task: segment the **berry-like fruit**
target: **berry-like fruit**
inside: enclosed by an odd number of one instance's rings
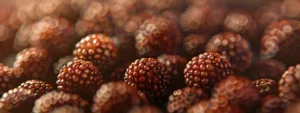
[[[128,68],[131,63],[127,62],[127,63],[122,64],[117,67],[111,72],[110,76],[110,80],[115,81],[123,81],[125,76],[126,69]]]
[[[57,81],[56,83],[58,87],[57,88],[58,90],[63,91],[69,93],[75,93],[81,95],[90,97],[90,96],[95,94],[95,93],[100,87],[100,86],[103,82],[102,74],[101,73],[98,67],[95,66],[92,62],[88,61],[78,60],[73,60],[75,61],[68,62],[61,70],[58,76],[57,77]]]
[[[204,100],[197,103],[188,109],[187,113],[200,113],[198,112],[205,113],[243,113],[237,106],[231,103],[230,102],[227,98],[221,96],[217,98],[216,97],[209,100]],[[182,112],[177,112],[180,113]]]
[[[32,113],[48,113],[53,109],[66,105],[77,107],[84,110],[86,112],[88,112],[89,111],[88,102],[81,98],[77,95],[75,94],[71,94],[62,92],[52,91],[53,92],[49,92],[42,96],[38,99],[35,102],[35,104],[33,108]]]
[[[205,50],[205,47],[208,41],[209,41],[209,37],[205,35],[195,34],[191,34],[187,36],[183,39],[183,47],[184,51],[188,57],[193,57],[200,54],[201,52],[202,54]]]
[[[227,56],[230,62],[232,67],[235,72],[243,72],[248,68],[249,68],[252,62],[252,58],[253,54],[251,50],[250,45],[247,40],[243,39],[240,34],[229,32],[226,32],[215,35],[207,44],[206,47],[206,52],[217,52],[220,54]]]
[[[101,87],[97,92],[94,97],[94,103],[92,107],[92,112],[95,113],[126,113],[134,106],[142,105],[143,104],[147,104],[148,102],[146,98],[141,98],[138,93],[138,90],[133,87],[130,86],[124,82],[109,82],[111,83],[103,84]]]
[[[170,87],[171,91],[173,91],[180,88],[184,88],[185,86],[184,80],[183,71],[185,67],[186,62],[187,64],[187,59],[183,57],[176,55],[163,54],[163,55],[158,56],[157,59],[159,62],[165,65],[167,69],[171,74],[171,80]]]
[[[56,108],[54,108],[53,111],[52,109],[50,113],[84,113],[84,110],[75,106],[65,105],[64,106]]]
[[[24,113],[30,113],[34,105],[34,101],[38,98],[38,96],[34,96],[34,92],[33,92],[30,90],[22,88],[14,88],[3,94],[1,99],[0,100],[0,112],[3,113],[20,113],[21,110]]]
[[[213,94],[212,97],[215,98],[221,96],[223,96],[228,99],[230,103],[236,104],[242,109],[247,111],[251,110],[251,108],[255,107],[255,106],[258,102],[259,98],[259,94],[258,92],[252,84],[251,81],[246,78],[239,76],[228,76],[227,78],[223,80],[216,84],[213,90]]]
[[[262,96],[264,96],[272,94],[276,95],[277,93],[277,88],[278,90],[277,83],[277,82],[271,79],[263,78],[264,79],[259,79],[252,82],[252,83],[256,88],[257,89],[259,94]]]
[[[128,113],[163,113],[160,109],[154,106],[150,106],[144,105],[146,106],[136,106],[131,109]]]
[[[15,76],[13,72],[13,69],[0,63],[0,95],[2,95],[2,94],[10,89],[11,89],[17,86],[19,83],[18,77]]]
[[[170,77],[169,73],[164,65],[162,64],[157,60],[153,58],[142,58],[136,60],[132,63],[130,65],[127,70],[125,74],[125,82],[131,86],[135,87],[146,95],[150,102],[151,101],[159,101],[167,94],[169,85],[170,83]]]
[[[250,69],[249,76],[251,76],[251,78],[258,79],[267,78],[275,80],[277,82],[278,82],[282,75],[286,69],[286,68],[285,64],[279,61],[271,59],[267,60],[264,60],[260,61],[256,64],[253,65]]]
[[[44,17],[44,18],[40,20],[36,23],[33,26],[32,30],[33,30],[31,35],[30,36],[30,45],[33,47],[39,47],[47,49],[50,53],[55,55],[56,56],[63,56],[67,55],[71,53],[74,46],[79,39],[74,30],[73,27],[69,21],[63,18],[53,17]]]
[[[262,59],[268,59],[274,57],[279,60],[283,61],[287,64],[289,65],[293,65],[298,64],[300,60],[296,58],[300,56],[294,53],[297,53],[299,49],[298,43],[300,42],[299,35],[299,30],[298,26],[300,25],[300,22],[296,20],[283,20],[281,21],[272,23],[267,27],[261,40],[261,48],[260,52]]]
[[[283,102],[281,98],[277,96],[273,95],[269,95],[264,97],[261,99],[261,104],[259,109],[258,110],[259,113],[283,113],[284,108],[283,107]]]
[[[139,56],[148,57],[156,57],[164,53],[173,54],[171,53],[176,53],[177,47],[179,43],[180,39],[179,35],[179,31],[176,27],[171,21],[166,19],[162,17],[157,16],[147,20],[141,25],[139,29],[136,33],[135,40],[136,41],[135,46],[139,55]]]
[[[280,80],[279,81],[278,86],[279,84],[278,92],[279,90],[279,97],[281,97],[285,103],[286,104],[291,104],[289,103],[293,102],[299,98],[300,98],[300,89],[299,91],[300,85],[300,78],[298,77],[300,74],[300,64],[295,65],[297,66],[292,66],[287,69],[283,74]]]
[[[191,87],[199,87],[206,91],[210,91],[214,86],[214,84],[223,79],[233,74],[232,70],[231,65],[225,56],[221,56],[220,54],[216,53],[206,53],[193,57],[186,65],[186,69],[185,67],[184,72],[185,84]]]
[[[34,94],[34,96],[38,96],[38,97],[43,95],[44,94],[53,90],[54,89],[51,84],[49,84],[43,81],[37,80],[29,80],[23,83],[19,86],[17,87],[20,88],[21,88],[29,90],[33,92]]]
[[[73,50],[73,55],[78,59],[91,61],[97,66],[101,69],[106,69],[112,65],[117,61],[118,54],[118,50],[113,42],[113,40],[109,37],[103,34],[91,34],[82,39],[81,40],[81,41],[76,44],[76,47],[74,51]]]
[[[26,49],[22,50],[24,51],[19,52],[17,56],[16,57],[16,61],[15,61],[13,66],[15,75],[17,76],[21,76],[23,82],[24,81],[32,79],[42,79],[46,80],[46,78],[51,78],[53,70],[52,66],[53,64],[53,60],[51,55],[46,51],[48,50],[37,48],[30,48]]]
[[[194,105],[202,100],[207,100],[208,98],[208,96],[202,89],[198,88],[194,88],[186,87],[188,88],[179,89],[173,92],[173,93],[169,98],[168,104],[167,107],[168,113],[183,113],[187,112],[187,109]]]

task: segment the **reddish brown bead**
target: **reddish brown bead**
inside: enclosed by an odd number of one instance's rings
[[[3,94],[1,99],[0,100],[0,112],[3,113],[20,113],[20,111],[21,111],[25,113],[30,113],[34,104],[34,102],[38,97],[39,96],[34,96],[34,92],[31,91],[23,88],[14,88]]]
[[[170,76],[165,66],[155,59],[151,58],[140,58],[142,59],[138,59],[132,63],[130,65],[127,70],[125,74],[125,82],[131,86],[135,87],[146,95],[149,100],[150,101],[154,101],[156,102],[161,100],[163,96],[167,95],[169,85],[170,83]]]
[[[52,76],[53,70],[52,65],[53,67],[53,60],[51,55],[46,51],[48,50],[37,48],[30,48],[26,49],[22,50],[24,51],[19,52],[17,56],[16,55],[16,60],[14,63],[14,72],[16,76],[21,76],[23,82],[24,81],[32,79],[42,79],[46,80],[46,78],[51,78]]]
[[[184,70],[184,76],[186,85],[190,86],[191,87],[199,87],[205,90],[206,91],[210,91],[214,86],[214,84],[223,79],[233,74],[232,70],[231,65],[225,56],[221,56],[220,54],[216,53],[205,53],[197,56],[193,58],[186,64],[186,68]]]
[[[145,57],[156,57],[161,54],[166,53],[176,53],[177,47],[180,41],[179,32],[175,25],[170,21],[162,17],[157,16],[147,20],[141,25],[139,29],[136,33],[135,40],[136,41],[135,46],[139,55]]]
[[[101,87],[97,92],[94,97],[94,103],[92,107],[92,112],[95,113],[126,113],[134,106],[136,106],[149,103],[148,102],[147,100],[144,96],[143,98],[139,96],[138,91],[138,90],[133,87],[130,86],[124,82],[109,82],[111,83],[103,84]]]
[[[246,111],[253,110],[252,108],[255,107],[258,102],[259,98],[259,96],[258,92],[252,84],[251,81],[246,78],[239,76],[228,76],[227,78],[221,81],[217,84],[216,83],[215,87],[213,91],[213,95],[211,96],[216,97],[223,96],[228,99],[230,103],[236,104],[242,109]]]
[[[210,38],[206,35],[196,34],[191,34],[187,36],[183,39],[183,48],[188,57],[193,57],[200,54],[201,52],[202,54],[205,50],[205,47]]]
[[[247,40],[244,39],[238,34],[230,32],[226,32],[215,35],[207,44],[206,47],[206,51],[209,52],[217,52],[225,56],[227,56],[232,67],[235,72],[243,72],[248,68],[249,68],[252,62],[252,53],[250,45]]]
[[[33,92],[35,94],[33,95],[39,97],[48,92],[52,91],[54,89],[51,84],[49,84],[43,81],[37,80],[29,80],[23,83],[19,86],[17,87],[20,88],[21,88],[29,90]]]
[[[260,61],[256,64],[252,66],[250,70],[250,74],[251,78],[257,79],[266,78],[272,79],[276,81],[277,83],[281,77],[281,76],[286,69],[286,68],[285,64],[279,61],[271,59],[268,60],[264,60]]]
[[[79,42],[77,43],[75,47],[76,47],[74,51],[73,50],[73,55],[79,59],[83,60],[87,60],[91,61],[101,69],[106,69],[112,65],[116,62],[117,62],[118,52],[118,50],[114,43],[112,39],[103,34],[91,34],[84,38]]]
[[[75,106],[65,105],[64,106],[56,108],[54,108],[53,111],[52,109],[50,113],[84,113],[84,110]]]
[[[110,80],[115,81],[123,81],[125,76],[126,69],[128,68],[131,63],[126,63],[122,64],[117,67],[111,72],[110,76]]]
[[[164,112],[160,112],[162,111],[157,108],[158,107],[152,106],[135,106],[137,107],[133,107],[128,113],[162,113]]]
[[[35,23],[32,28],[32,33],[30,36],[30,45],[33,47],[39,47],[47,49],[50,53],[55,55],[59,57],[59,56],[63,56],[67,55],[71,53],[74,46],[79,39],[73,27],[69,21],[63,18],[51,17],[44,17],[44,18]]]
[[[196,104],[188,109],[187,113],[200,113],[198,112],[205,113],[244,113],[235,105],[230,103],[228,99],[224,97],[221,96],[217,98],[211,98],[213,99],[201,101]]]
[[[300,78],[298,77],[299,75],[300,69],[300,65],[298,64],[299,65],[289,67],[283,74],[280,80],[279,81],[278,86],[279,84],[278,92],[279,90],[279,97],[281,97],[285,103],[286,104],[288,104],[295,101],[296,100],[300,98],[300,92],[299,87],[300,89],[300,82],[299,84]]]
[[[11,89],[17,86],[19,83],[18,77],[15,76],[13,72],[13,69],[0,63],[0,95],[2,95],[2,94],[10,89]]]
[[[208,98],[208,96],[202,89],[198,88],[192,88],[186,87],[188,88],[179,89],[173,92],[173,93],[169,98],[168,104],[167,107],[168,113],[183,113],[187,112],[188,107],[189,108],[198,102],[202,100],[207,100]]]
[[[257,89],[259,94],[262,96],[264,96],[272,94],[276,95],[277,93],[278,85],[277,87],[277,82],[275,82],[275,81],[271,79],[263,78],[264,79],[259,79],[252,82],[252,83],[256,88]]]
[[[61,70],[58,76],[57,77],[57,81],[56,83],[58,87],[57,88],[58,90],[63,91],[69,93],[74,93],[90,97],[90,96],[95,94],[95,93],[99,88],[103,82],[102,74],[101,73],[98,67],[95,66],[92,62],[88,61],[78,60],[73,60],[75,61],[68,62]]]
[[[33,108],[32,113],[48,113],[52,110],[59,107],[66,105],[72,106],[73,107],[77,107],[82,109],[86,112],[90,111],[89,110],[88,102],[79,97],[78,95],[61,92],[53,91],[48,93],[47,93],[35,101],[35,104]]]
[[[284,108],[283,108],[282,104],[283,106],[283,102],[281,98],[277,96],[272,95],[268,95],[261,99],[261,103],[260,107],[258,111],[260,113],[283,113]]]

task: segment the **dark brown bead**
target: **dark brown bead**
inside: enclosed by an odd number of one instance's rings
[[[18,87],[18,88],[22,88],[32,91],[34,94],[34,96],[38,96],[38,97],[44,94],[53,90],[54,89],[51,84],[49,84],[43,81],[37,80],[29,80],[23,83],[19,86]]]
[[[54,108],[53,111],[52,109],[50,113],[85,113],[83,109],[79,108],[76,106],[64,105],[64,106],[56,108]]]
[[[154,106],[136,106],[132,108],[128,113],[163,113],[160,109]]]
[[[135,87],[146,95],[150,102],[151,101],[155,101],[153,102],[161,101],[162,98],[167,94],[169,85],[170,83],[170,76],[165,66],[155,59],[151,58],[140,58],[142,59],[138,59],[132,63],[130,65],[127,69],[126,73],[125,74],[125,82],[131,86]]]
[[[215,97],[209,100],[204,100],[199,102],[188,109],[187,113],[200,113],[198,112],[205,113],[243,113],[237,106],[231,103],[230,102],[228,99],[222,96],[218,97]]]
[[[296,66],[292,66],[287,69],[283,74],[280,80],[279,81],[278,86],[279,84],[278,92],[279,90],[279,97],[281,97],[286,105],[291,103],[300,98],[300,89],[299,91],[300,86],[299,82],[300,78],[298,77],[300,73],[300,66],[298,63]]]
[[[113,41],[111,38],[103,34],[91,34],[82,39],[81,40],[81,41],[76,44],[75,49],[73,52],[73,55],[78,59],[91,61],[103,71],[103,69],[106,69],[114,64],[118,59],[118,50]]]
[[[84,110],[86,112],[90,111],[89,110],[88,102],[79,97],[78,95],[61,92],[53,91],[51,92],[49,92],[42,96],[38,99],[35,102],[35,104],[33,108],[32,113],[48,113],[52,110],[59,107],[66,105],[72,106],[73,107],[77,107]]]
[[[0,63],[0,88],[1,86],[0,91],[0,95],[2,95],[2,94],[10,89],[11,89],[17,86],[18,85],[20,80],[18,80],[18,77],[14,75],[13,70],[13,69]]]
[[[187,36],[183,39],[183,48],[188,57],[193,57],[200,54],[201,52],[202,54],[205,50],[205,47],[210,38],[206,35],[196,34],[191,34]]]
[[[156,57],[164,53],[170,53],[168,54],[176,53],[178,44],[179,44],[180,39],[179,35],[179,31],[176,27],[171,21],[159,16],[146,20],[141,26],[140,26],[138,31],[136,32],[135,41],[136,41],[135,46],[139,55],[139,56],[148,57]]]
[[[227,56],[232,67],[235,72],[243,72],[248,68],[249,68],[252,62],[252,58],[253,54],[251,50],[250,43],[249,45],[248,41],[243,38],[239,34],[230,32],[226,32],[215,35],[207,44],[206,47],[206,52],[217,52],[222,55]]]
[[[129,63],[125,63],[118,66],[110,73],[110,80],[115,81],[124,81],[124,77],[125,77],[126,70],[129,66],[131,63],[127,62]]]
[[[283,113],[284,108],[283,107],[283,102],[281,98],[277,96],[271,95],[270,95],[263,97],[261,100],[261,104],[258,112],[261,113]]]
[[[3,94],[1,99],[0,100],[0,112],[3,113],[20,113],[21,110],[24,113],[30,113],[34,105],[34,101],[38,98],[38,96],[34,96],[34,92],[31,92],[33,91],[22,88],[14,88]]]
[[[236,104],[242,109],[246,111],[254,110],[252,108],[256,106],[258,103],[259,98],[259,94],[258,92],[252,84],[251,81],[246,78],[239,76],[228,76],[227,78],[221,81],[215,85],[215,88],[214,88],[212,97],[216,97],[223,96],[228,99],[230,103]]]
[[[53,17],[44,17],[44,18],[36,22],[33,26],[32,30],[32,34],[30,34],[30,45],[33,47],[39,47],[47,49],[54,56],[58,56],[58,57],[67,55],[71,53],[74,46],[79,39],[74,29],[72,24],[67,20],[63,18]]]
[[[14,73],[16,76],[20,76],[22,80],[20,81],[24,81],[32,79],[41,79],[45,80],[49,78],[53,78],[53,69],[52,67],[53,63],[53,59],[50,55],[47,50],[38,48],[29,48],[27,49],[22,50],[24,51],[19,52],[17,56],[16,55],[16,60],[13,67],[14,69]]]
[[[138,91],[138,90],[133,87],[130,86],[124,82],[109,82],[111,83],[103,84],[101,87],[97,92],[94,97],[94,103],[92,107],[92,112],[95,113],[126,113],[134,106],[136,106],[146,104],[148,103],[147,99],[144,97],[139,96]]]
[[[168,104],[167,107],[168,113],[183,113],[187,112],[187,109],[194,105],[202,100],[208,100],[208,96],[202,89],[198,88],[192,88],[186,87],[188,88],[179,89],[173,92],[173,93],[169,98]]]
[[[101,73],[98,67],[95,66],[92,62],[88,61],[78,60],[73,60],[75,61],[68,62],[61,70],[58,76],[57,75],[57,79],[56,83],[58,87],[57,88],[58,90],[63,91],[69,93],[75,93],[84,96],[90,97],[90,96],[95,94],[95,93],[100,87],[103,82],[102,74]]]
[[[204,53],[197,56],[196,56],[186,64],[184,71],[185,84],[189,86],[190,87],[197,87],[201,88],[206,91],[210,91],[214,86],[214,84],[223,79],[233,74],[232,70],[231,65],[225,56],[221,56],[220,54],[216,53]]]
[[[285,64],[279,61],[271,59],[267,60],[264,60],[260,61],[252,66],[249,71],[250,71],[249,76],[252,78],[256,79],[267,78],[275,80],[277,82],[278,82],[282,75],[286,69],[286,68]]]
[[[256,88],[257,89],[259,94],[262,96],[264,96],[272,94],[276,95],[277,93],[278,85],[277,87],[277,82],[271,79],[263,78],[264,79],[259,79],[252,82],[252,83]]]
[[[171,92],[175,90],[180,88],[184,88],[185,86],[185,82],[183,73],[185,66],[186,62],[187,64],[187,59],[183,57],[176,55],[163,54],[163,55],[158,56],[157,59],[160,63],[164,64],[169,72],[171,73],[170,90]]]

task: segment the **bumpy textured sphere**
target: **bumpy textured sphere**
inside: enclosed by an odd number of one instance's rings
[[[19,86],[18,77],[15,76],[13,72],[13,69],[0,63],[0,95],[2,95],[2,94],[10,89],[11,89],[17,86],[18,84]]]
[[[91,61],[101,69],[106,69],[110,66],[114,64],[117,60],[118,54],[118,50],[113,42],[113,40],[109,37],[103,34],[91,34],[84,38],[79,42],[76,44],[75,49],[73,52],[73,55],[79,59],[83,60],[87,60]]]
[[[168,104],[167,107],[168,113],[183,113],[187,112],[187,109],[194,105],[202,100],[208,100],[208,96],[202,89],[198,88],[194,88],[186,87],[188,88],[179,89],[173,92],[173,93],[169,98]]]
[[[252,83],[256,88],[257,89],[259,94],[262,96],[264,96],[272,94],[276,95],[277,93],[278,85],[277,87],[277,82],[271,79],[263,78],[264,79],[259,79],[252,82]]]
[[[52,69],[53,62],[52,58],[47,51],[48,50],[37,48],[27,48],[29,49],[25,49],[17,54],[16,59],[16,60],[14,63],[14,69],[16,76],[21,76],[23,82],[24,81],[31,79],[45,79],[53,75],[50,74],[53,72],[53,67]]]
[[[158,101],[164,96],[167,94],[168,89],[170,81],[170,76],[165,66],[155,59],[151,58],[140,58],[142,59],[138,59],[132,63],[130,65],[127,70],[125,74],[125,82],[131,86],[135,87],[146,95],[150,102],[151,101]]]
[[[25,113],[30,113],[31,110],[34,104],[34,102],[38,97],[39,96],[34,96],[34,92],[31,91],[23,88],[14,88],[3,94],[0,100],[0,112],[3,113],[18,113],[21,111]]]
[[[227,78],[221,81],[217,84],[215,86],[213,90],[213,94],[212,97],[224,96],[224,97],[228,99],[230,103],[237,104],[241,109],[245,110],[249,110],[257,104],[259,99],[259,94],[258,92],[252,84],[251,81],[246,78],[239,76],[228,76]]]
[[[266,78],[272,79],[276,81],[276,82],[279,81],[279,80],[286,69],[286,68],[285,64],[279,61],[271,59],[267,60],[264,60],[260,61],[256,64],[252,66],[250,70],[250,74],[251,78],[257,79]]]
[[[278,54],[282,54],[284,53],[280,53],[284,43],[293,38],[296,38],[292,36],[297,32],[297,26],[299,26],[300,24],[298,21],[290,20],[284,20],[277,22],[273,22],[267,27],[261,40],[261,48],[260,53],[262,58],[265,59],[271,58]],[[285,45],[286,47],[284,48],[288,48],[287,50],[290,51],[289,49],[296,48],[293,46]],[[292,59],[294,57],[292,57],[288,59]],[[288,55],[287,53],[286,55]],[[286,60],[288,60],[287,58]]]
[[[260,113],[283,113],[284,108],[283,107],[283,102],[281,98],[277,96],[272,95],[268,95],[261,99],[261,103],[260,107],[258,111]]]
[[[100,72],[98,67],[95,66],[92,62],[88,61],[78,60],[73,60],[75,61],[68,62],[61,70],[58,76],[57,75],[57,79],[56,83],[58,87],[57,88],[58,90],[70,93],[74,93],[82,95],[88,95],[90,96],[94,94],[100,87],[100,86],[103,82],[103,80],[101,72]]]
[[[67,55],[71,53],[74,46],[79,39],[74,30],[73,27],[69,21],[63,18],[51,17],[44,17],[44,18],[40,20],[36,23],[34,24],[32,29],[32,33],[30,36],[30,45],[33,47],[39,47],[47,49],[51,54],[55,54],[57,56],[63,56]]]
[[[253,54],[251,50],[250,45],[247,40],[243,39],[240,34],[229,32],[226,32],[215,35],[207,44],[206,47],[206,52],[217,52],[223,55],[227,56],[230,62],[232,67],[235,72],[243,72],[248,68],[249,68],[252,62],[252,54]]]
[[[84,110],[80,108],[74,106],[66,105],[64,106],[53,109],[50,113],[84,113]]]
[[[53,90],[54,89],[51,84],[49,84],[43,81],[37,80],[29,80],[23,83],[19,86],[17,87],[20,88],[21,88],[29,90],[33,92],[34,94],[34,96],[38,96],[38,97],[43,95],[44,94]]]
[[[85,112],[89,111],[88,102],[79,97],[78,95],[61,92],[53,91],[51,92],[49,92],[42,96],[38,99],[35,102],[35,104],[33,108],[32,113],[48,113],[53,109],[66,105],[72,106],[73,107],[77,107],[84,110]]]
[[[134,106],[136,106],[149,103],[145,97],[140,97],[138,93],[138,90],[133,87],[130,86],[124,82],[109,82],[111,83],[103,84],[101,87],[97,92],[94,97],[94,103],[92,107],[92,112],[95,113],[126,113]]]
[[[217,98],[216,97],[209,100],[204,100],[199,102],[188,109],[187,113],[244,113],[235,105],[230,103],[230,101],[226,98],[221,96]]]
[[[131,63],[127,62],[127,63],[122,64],[118,66],[111,72],[110,76],[110,80],[115,81],[123,81],[125,76],[125,73],[127,69]]]
[[[137,107],[133,107],[128,113],[162,113],[164,112],[160,112],[162,111],[157,108],[158,107],[152,106],[135,106]]]
[[[299,98],[300,98],[300,89],[299,91],[300,85],[300,78],[298,77],[300,73],[300,64],[297,64],[299,65],[289,67],[283,74],[280,80],[279,81],[278,86],[279,84],[278,92],[279,90],[279,95],[282,99],[283,97],[284,102],[288,104],[294,101]]]
[[[231,65],[225,56],[221,56],[220,54],[216,53],[205,53],[197,56],[193,58],[186,64],[186,68],[184,70],[184,76],[186,85],[190,86],[191,87],[199,87],[207,91],[210,91],[214,86],[214,84],[223,79],[233,74],[232,70]]]
[[[136,33],[135,40],[136,41],[135,46],[139,55],[145,57],[156,57],[164,53],[176,53],[177,47],[180,41],[179,32],[175,25],[169,20],[166,19],[158,16],[159,17],[154,17],[145,21],[144,22]]]
[[[200,54],[201,52],[202,54],[205,50],[205,47],[208,41],[209,41],[209,37],[205,35],[197,34],[191,34],[187,36],[183,39],[183,48],[188,57],[193,57]]]

